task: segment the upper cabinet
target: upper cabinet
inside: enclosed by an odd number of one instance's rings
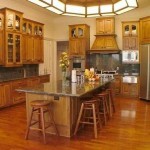
[[[22,36],[23,43],[22,41],[23,55],[23,64],[37,64],[42,63],[44,59],[43,56],[43,33],[44,25],[41,23],[40,23],[27,19],[24,18],[23,21],[22,28],[23,38]]]
[[[122,22],[122,27],[123,43],[123,50],[138,50],[139,48],[139,39],[138,41],[139,37],[138,39],[139,35],[139,22],[137,21],[131,21],[127,22]]]
[[[149,17],[141,18],[140,21],[140,44],[149,44],[150,42],[150,15]]]
[[[22,27],[21,29],[22,23],[23,13],[13,10],[5,8],[4,10],[5,16],[5,29],[8,31],[22,32]]]
[[[139,22],[123,22],[123,36],[138,36],[139,26]]]
[[[75,56],[83,56],[83,58],[86,54],[86,51],[90,49],[90,27],[88,25],[84,24],[77,24],[75,25],[69,25],[69,55],[70,57]]]
[[[11,67],[18,66],[22,65],[22,52],[21,47],[22,41],[22,23],[23,13],[11,9],[5,8],[4,8],[0,10],[0,38],[2,46],[1,44],[0,48],[1,50],[0,54],[0,58],[1,56],[3,57],[1,63],[3,65],[7,67]]]
[[[87,25],[83,24],[79,25],[81,24],[77,25],[70,25],[69,28],[69,38],[85,38],[89,37],[89,27]]]
[[[106,18],[97,18],[96,21],[96,34],[99,35],[107,34],[105,35],[110,34],[115,34],[115,23],[114,25],[115,21],[113,17],[109,17],[111,18],[108,17]]]

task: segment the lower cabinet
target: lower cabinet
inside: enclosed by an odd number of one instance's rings
[[[126,96],[130,96],[137,97],[138,95],[138,84],[136,83],[122,83],[122,95]]]
[[[24,79],[20,79],[12,81],[11,81],[0,83],[0,108],[6,107],[9,106],[23,102],[26,100],[26,96],[24,92],[19,92],[15,90],[21,88],[23,88],[24,87],[38,85],[39,83],[43,83],[51,81],[50,80],[50,76],[48,75],[42,75],[44,76],[33,77]]]
[[[117,75],[115,75],[114,78],[115,79],[114,82],[115,94],[118,95],[121,93],[121,76]]]
[[[11,86],[9,82],[7,83],[8,82],[0,84],[0,106],[1,108],[4,107],[8,106],[12,104],[11,97],[11,93],[12,95],[11,90]]]
[[[27,79],[19,79],[21,80],[12,81],[11,86],[12,84],[12,96],[13,104],[19,103],[25,101],[25,93],[23,92],[19,92],[14,89],[22,88],[27,86]]]

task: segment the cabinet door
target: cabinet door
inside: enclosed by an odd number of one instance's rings
[[[130,84],[128,83],[122,83],[122,94],[128,96],[130,95]]]
[[[149,44],[150,42],[150,17],[146,17],[148,18],[144,18],[140,20],[140,37],[141,35],[140,40],[141,44]]]
[[[123,42],[123,49],[126,50],[137,50],[138,48],[138,38],[136,37],[124,37]]]
[[[116,76],[113,78],[115,78],[114,82],[115,94],[120,94],[121,90],[121,80],[120,76]]]
[[[3,83],[5,84],[0,84],[0,107],[2,107],[9,106],[11,103],[11,87],[9,83]]]
[[[78,41],[80,40],[76,39],[71,39],[69,42],[69,55],[78,55],[79,53],[78,44],[79,42]]]
[[[43,39],[38,37],[34,37],[34,62],[37,63],[43,62]]]
[[[19,103],[25,101],[25,93],[23,92],[19,92],[15,90],[21,88],[28,86],[27,85],[27,80],[19,80],[17,81],[13,81],[12,84],[12,94],[13,104]]]
[[[82,38],[85,37],[85,29],[84,25],[82,26],[78,26],[77,29],[77,36],[78,38]]]
[[[138,22],[131,22],[133,23],[127,22],[129,23],[123,23],[123,36],[138,36]]]
[[[4,62],[4,52],[3,54],[4,50],[4,36],[3,31],[0,31],[0,64],[2,65]]]
[[[18,34],[15,34],[15,38],[14,36],[15,40],[15,51],[13,52],[15,52],[14,56],[15,64],[22,64],[22,49],[21,51],[22,45],[21,46],[22,40],[22,35]]]
[[[78,42],[78,51],[79,49],[78,53],[81,57],[82,54],[84,57],[85,53],[86,43],[86,39],[79,39]]]
[[[9,65],[13,65],[14,61],[14,53],[15,45],[14,42],[15,44],[14,38],[14,34],[12,33],[6,33],[6,64]]]
[[[104,18],[100,19],[96,19],[96,33],[99,34],[114,34],[114,18]]]
[[[138,84],[136,83],[132,83],[130,86],[130,95],[132,96],[136,96],[134,97],[138,96]]]

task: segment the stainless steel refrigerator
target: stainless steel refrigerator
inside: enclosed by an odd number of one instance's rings
[[[150,100],[150,44],[144,44],[146,45],[141,45],[140,60],[141,58],[140,63],[140,98],[146,100]]]

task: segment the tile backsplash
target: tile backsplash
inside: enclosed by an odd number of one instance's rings
[[[25,74],[26,77],[34,76],[38,75],[38,67],[39,69],[38,65],[24,65],[20,67],[0,67],[0,77],[1,81],[3,79],[12,79],[23,78]]]

